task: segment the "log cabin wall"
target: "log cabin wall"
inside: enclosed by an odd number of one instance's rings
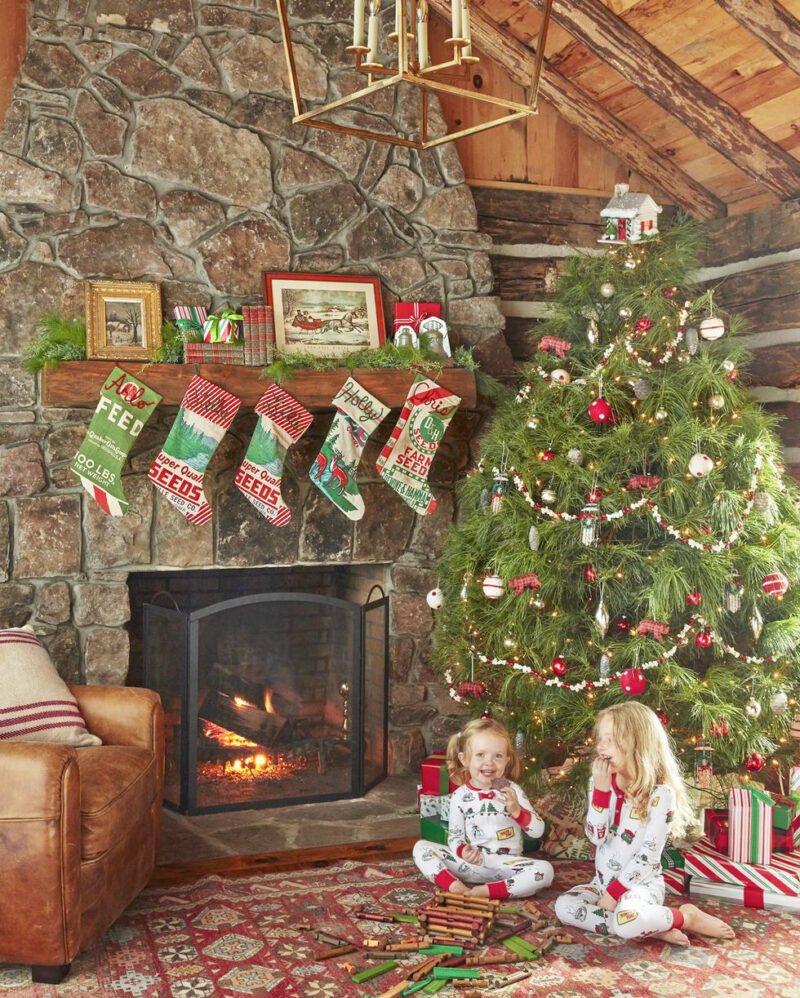
[[[782,419],[778,430],[785,447],[785,461],[795,477],[800,478],[800,201],[788,201],[772,208],[707,223],[708,244],[699,281],[719,289],[720,305],[746,318],[750,330],[744,341],[754,354],[750,375],[751,394]],[[506,338],[515,360],[525,361],[534,354],[537,324],[545,317],[563,261],[577,249],[603,253],[596,240],[604,231],[598,214],[609,198],[541,192],[531,188],[502,189],[472,185],[481,230],[494,240],[490,251],[501,312],[506,316]],[[667,224],[675,208],[666,205],[661,224]]]

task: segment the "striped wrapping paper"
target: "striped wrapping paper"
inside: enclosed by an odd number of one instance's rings
[[[690,848],[683,851],[686,872],[690,877],[747,887],[754,887],[791,896],[800,896],[800,857],[796,854],[775,854],[769,866],[735,862],[724,854],[717,851],[707,839],[702,838]]]
[[[800,766],[791,766],[789,772],[789,790],[793,793],[800,793]]]
[[[771,861],[773,849],[772,830],[773,810],[775,803],[771,796],[764,791],[754,787],[742,787],[729,790],[729,824],[728,853],[731,860],[736,862],[766,865]]]
[[[669,868],[662,870],[662,876],[664,881],[667,894],[679,895],[683,895],[687,894],[689,887],[689,877],[684,869]]]
[[[692,898],[716,900],[744,906],[788,912],[800,912],[800,896],[791,896],[761,889],[760,887],[736,885],[707,880],[693,876],[689,880],[688,893]]]

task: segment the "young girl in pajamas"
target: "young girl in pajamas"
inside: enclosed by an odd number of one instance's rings
[[[665,887],[661,871],[660,856],[670,834],[680,834],[690,813],[681,771],[664,728],[653,711],[635,700],[610,707],[598,713],[595,729],[595,755],[589,787],[589,807],[585,824],[586,835],[596,847],[596,873],[591,883],[575,887],[556,900],[555,911],[562,923],[598,933],[630,939],[658,938],[679,945],[690,945],[686,932],[721,938],[733,938],[735,932],[724,922],[687,903],[675,909],[664,905]]]
[[[423,840],[416,843],[413,851],[414,861],[424,876],[444,890],[493,898],[527,897],[550,885],[553,875],[551,863],[522,856],[523,829],[535,838],[543,833],[544,825],[520,787],[513,781],[519,778],[521,766],[507,730],[495,720],[482,718],[469,721],[463,730],[450,738],[447,749],[447,765],[452,781],[461,785],[452,795],[447,846]]]

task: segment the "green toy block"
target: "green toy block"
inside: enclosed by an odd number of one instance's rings
[[[464,947],[454,944],[450,945],[446,944],[437,944],[421,949],[418,952],[423,955],[431,955],[450,954],[454,956],[462,956],[464,952]]]
[[[354,983],[359,984],[364,983],[374,978],[382,975],[398,967],[397,961],[387,961],[376,966],[368,968],[353,975],[351,978]]]
[[[474,968],[446,967],[437,966],[433,968],[433,978],[440,980],[473,979],[480,978],[481,974],[480,969]]]

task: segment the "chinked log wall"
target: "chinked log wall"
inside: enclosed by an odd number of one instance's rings
[[[800,479],[800,201],[787,201],[771,209],[710,222],[707,226],[709,240],[700,277],[701,283],[719,288],[720,305],[747,319],[749,330],[743,341],[755,354],[750,374],[751,394],[782,419],[779,429],[787,464],[796,478]],[[598,215],[607,198],[477,187],[473,189],[481,230],[493,237],[492,260],[501,309],[507,318],[506,336],[515,359],[524,360],[533,355],[536,326],[547,314],[556,279],[574,248],[602,251],[596,241],[602,230]],[[673,210],[667,206],[660,220],[664,228]]]

